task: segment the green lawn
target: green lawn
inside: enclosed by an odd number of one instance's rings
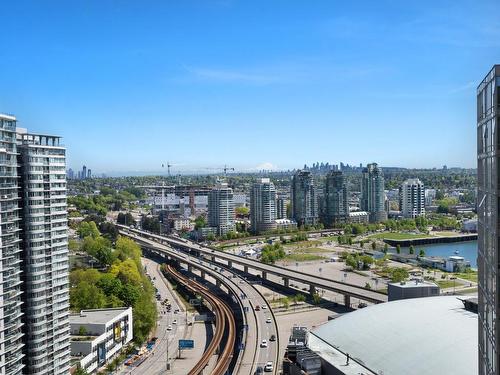
[[[455,286],[458,287],[462,285],[461,283],[453,281],[454,280],[438,280],[436,281],[435,281],[439,286],[441,289],[452,288]]]
[[[287,247],[302,248],[306,248],[315,246],[322,245],[322,241],[316,240],[307,240],[309,241],[304,241],[294,242],[288,243],[283,246]]]
[[[460,235],[460,233],[459,232],[447,231],[436,231],[432,233],[436,236],[449,237],[454,237]]]
[[[478,280],[478,276],[477,272],[469,272],[465,273],[455,273],[454,276],[455,276],[462,279],[474,282],[477,282]]]
[[[383,233],[379,233],[371,235],[367,238],[372,239],[379,239],[400,240],[408,240],[422,238],[426,238],[433,237],[433,236],[425,234],[402,233],[400,232],[385,232]]]
[[[326,259],[326,257],[318,255],[312,254],[298,253],[294,253],[296,254],[290,254],[286,256],[283,260],[288,261],[298,262],[311,261]]]
[[[315,247],[310,247],[306,248],[300,248],[295,251],[298,253],[325,253],[332,252],[331,250]]]

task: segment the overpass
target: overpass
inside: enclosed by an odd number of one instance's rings
[[[343,295],[345,305],[350,306],[350,297],[376,304],[387,302],[387,295],[352,284],[337,281],[274,265],[266,264],[254,259],[227,253],[202,246],[187,240],[181,238],[170,236],[161,236],[144,231],[127,227],[122,225],[117,225],[120,229],[120,234],[131,237],[136,240],[139,237],[146,238],[163,244],[167,244],[173,247],[193,254],[198,257],[203,257],[209,259],[213,262],[221,261],[226,262],[228,267],[231,268],[235,265],[240,265],[246,274],[251,269],[260,272],[262,278],[267,279],[268,275],[274,275],[280,277],[283,281],[284,286],[288,287],[290,284],[290,280],[309,285],[309,291],[311,295],[315,293],[317,288],[319,288]]]

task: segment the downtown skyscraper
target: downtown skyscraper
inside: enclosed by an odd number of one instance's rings
[[[60,144],[60,137],[30,134],[25,130],[17,128],[16,117],[8,115],[0,115],[0,212],[1,244],[0,323],[0,375],[33,374],[68,374],[70,366],[69,325],[68,244],[67,236],[65,149]]]
[[[478,179],[478,272],[479,358],[479,375],[500,375],[499,347],[500,343],[500,323],[499,319],[500,307],[500,299],[499,278],[500,274],[499,235],[499,195],[500,167],[499,160],[500,140],[499,136],[500,112],[500,65],[496,65],[486,76],[477,89],[477,153],[478,163],[477,167]]]

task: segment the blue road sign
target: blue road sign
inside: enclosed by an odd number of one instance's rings
[[[194,340],[190,340],[180,339],[179,342],[179,349],[193,349],[194,347]]]

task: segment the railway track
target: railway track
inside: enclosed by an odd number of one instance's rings
[[[219,356],[216,365],[210,373],[212,375],[224,375],[228,369],[232,360],[232,356],[236,338],[236,323],[231,310],[227,304],[219,298],[213,295],[209,289],[195,281],[189,279],[176,270],[173,266],[167,265],[165,270],[174,277],[188,289],[197,294],[200,294],[211,306],[215,315],[216,328],[212,340],[201,358],[188,374],[191,375],[199,375],[205,368],[209,364],[210,360],[219,347]],[[224,337],[227,337],[224,343],[222,342]]]

